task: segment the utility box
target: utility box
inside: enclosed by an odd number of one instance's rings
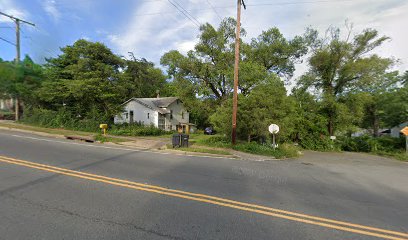
[[[181,134],[173,134],[172,137],[172,144],[173,148],[177,147],[181,147]]]
[[[187,134],[181,134],[181,146],[184,147],[188,147],[189,145],[189,135]]]

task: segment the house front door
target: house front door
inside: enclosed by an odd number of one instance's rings
[[[159,114],[158,121],[158,128],[164,130],[165,130],[165,115],[163,114]]]
[[[129,116],[130,114],[130,118],[129,123],[131,123],[131,125],[134,121],[134,112],[132,111],[131,110]]]

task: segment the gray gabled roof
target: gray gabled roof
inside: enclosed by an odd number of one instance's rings
[[[146,98],[148,101],[151,100],[155,106],[162,108],[166,108],[167,107],[174,102],[178,100],[178,98],[176,97],[165,97],[161,98]]]
[[[122,104],[126,104],[129,102],[133,100],[139,103],[144,106],[156,111],[162,114],[170,113],[170,111],[166,109],[164,109],[174,102],[178,100],[178,98],[176,97],[165,97],[161,98],[134,98],[130,99],[124,103]]]

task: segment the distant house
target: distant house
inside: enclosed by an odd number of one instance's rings
[[[114,121],[115,124],[129,123],[133,123],[137,122],[146,125],[153,125],[158,128],[164,130],[168,131],[173,130],[177,130],[177,125],[182,124],[189,124],[189,114],[184,107],[183,102],[176,97],[165,97],[159,98],[134,98],[130,99],[124,103],[124,111],[122,114],[115,116]]]
[[[393,137],[397,138],[400,137],[401,133],[400,132],[404,127],[408,126],[408,121],[406,122],[405,122],[391,128],[390,131],[390,136]]]

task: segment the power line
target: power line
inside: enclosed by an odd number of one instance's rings
[[[246,6],[256,7],[267,6],[281,6],[290,5],[307,4],[328,3],[333,3],[331,4],[346,2],[353,2],[353,0],[341,0],[335,1],[325,0],[322,0],[318,1],[314,1],[294,2],[288,2],[268,3],[262,3],[246,4]],[[134,15],[135,16],[145,16],[154,15],[171,14],[175,12],[171,11],[164,11],[162,12],[153,12]],[[186,12],[203,11],[214,10],[210,7],[206,8],[204,8],[186,9]],[[213,6],[214,9],[222,9],[235,8],[237,7],[233,5],[217,6]]]
[[[182,7],[184,6],[182,6],[175,0],[172,1],[176,4],[184,11],[191,17],[200,25],[202,24],[192,15],[185,9]]]
[[[171,4],[186,17],[198,27],[200,27],[200,23],[197,20],[195,21],[190,17],[188,12],[186,10],[186,13],[179,8],[179,7],[169,0],[167,1]]]
[[[214,7],[210,2],[209,0],[206,0],[208,4],[218,17],[222,22],[222,18],[218,13]]]
[[[271,3],[267,3],[249,4],[245,5],[248,6],[278,6],[289,5],[306,4],[324,3],[332,3],[347,2],[351,2],[354,0],[343,0],[335,1],[325,0],[322,0],[318,1],[312,1],[294,2],[285,2]]]
[[[14,46],[16,46],[16,44],[4,38],[0,37],[0,40],[2,40]]]

